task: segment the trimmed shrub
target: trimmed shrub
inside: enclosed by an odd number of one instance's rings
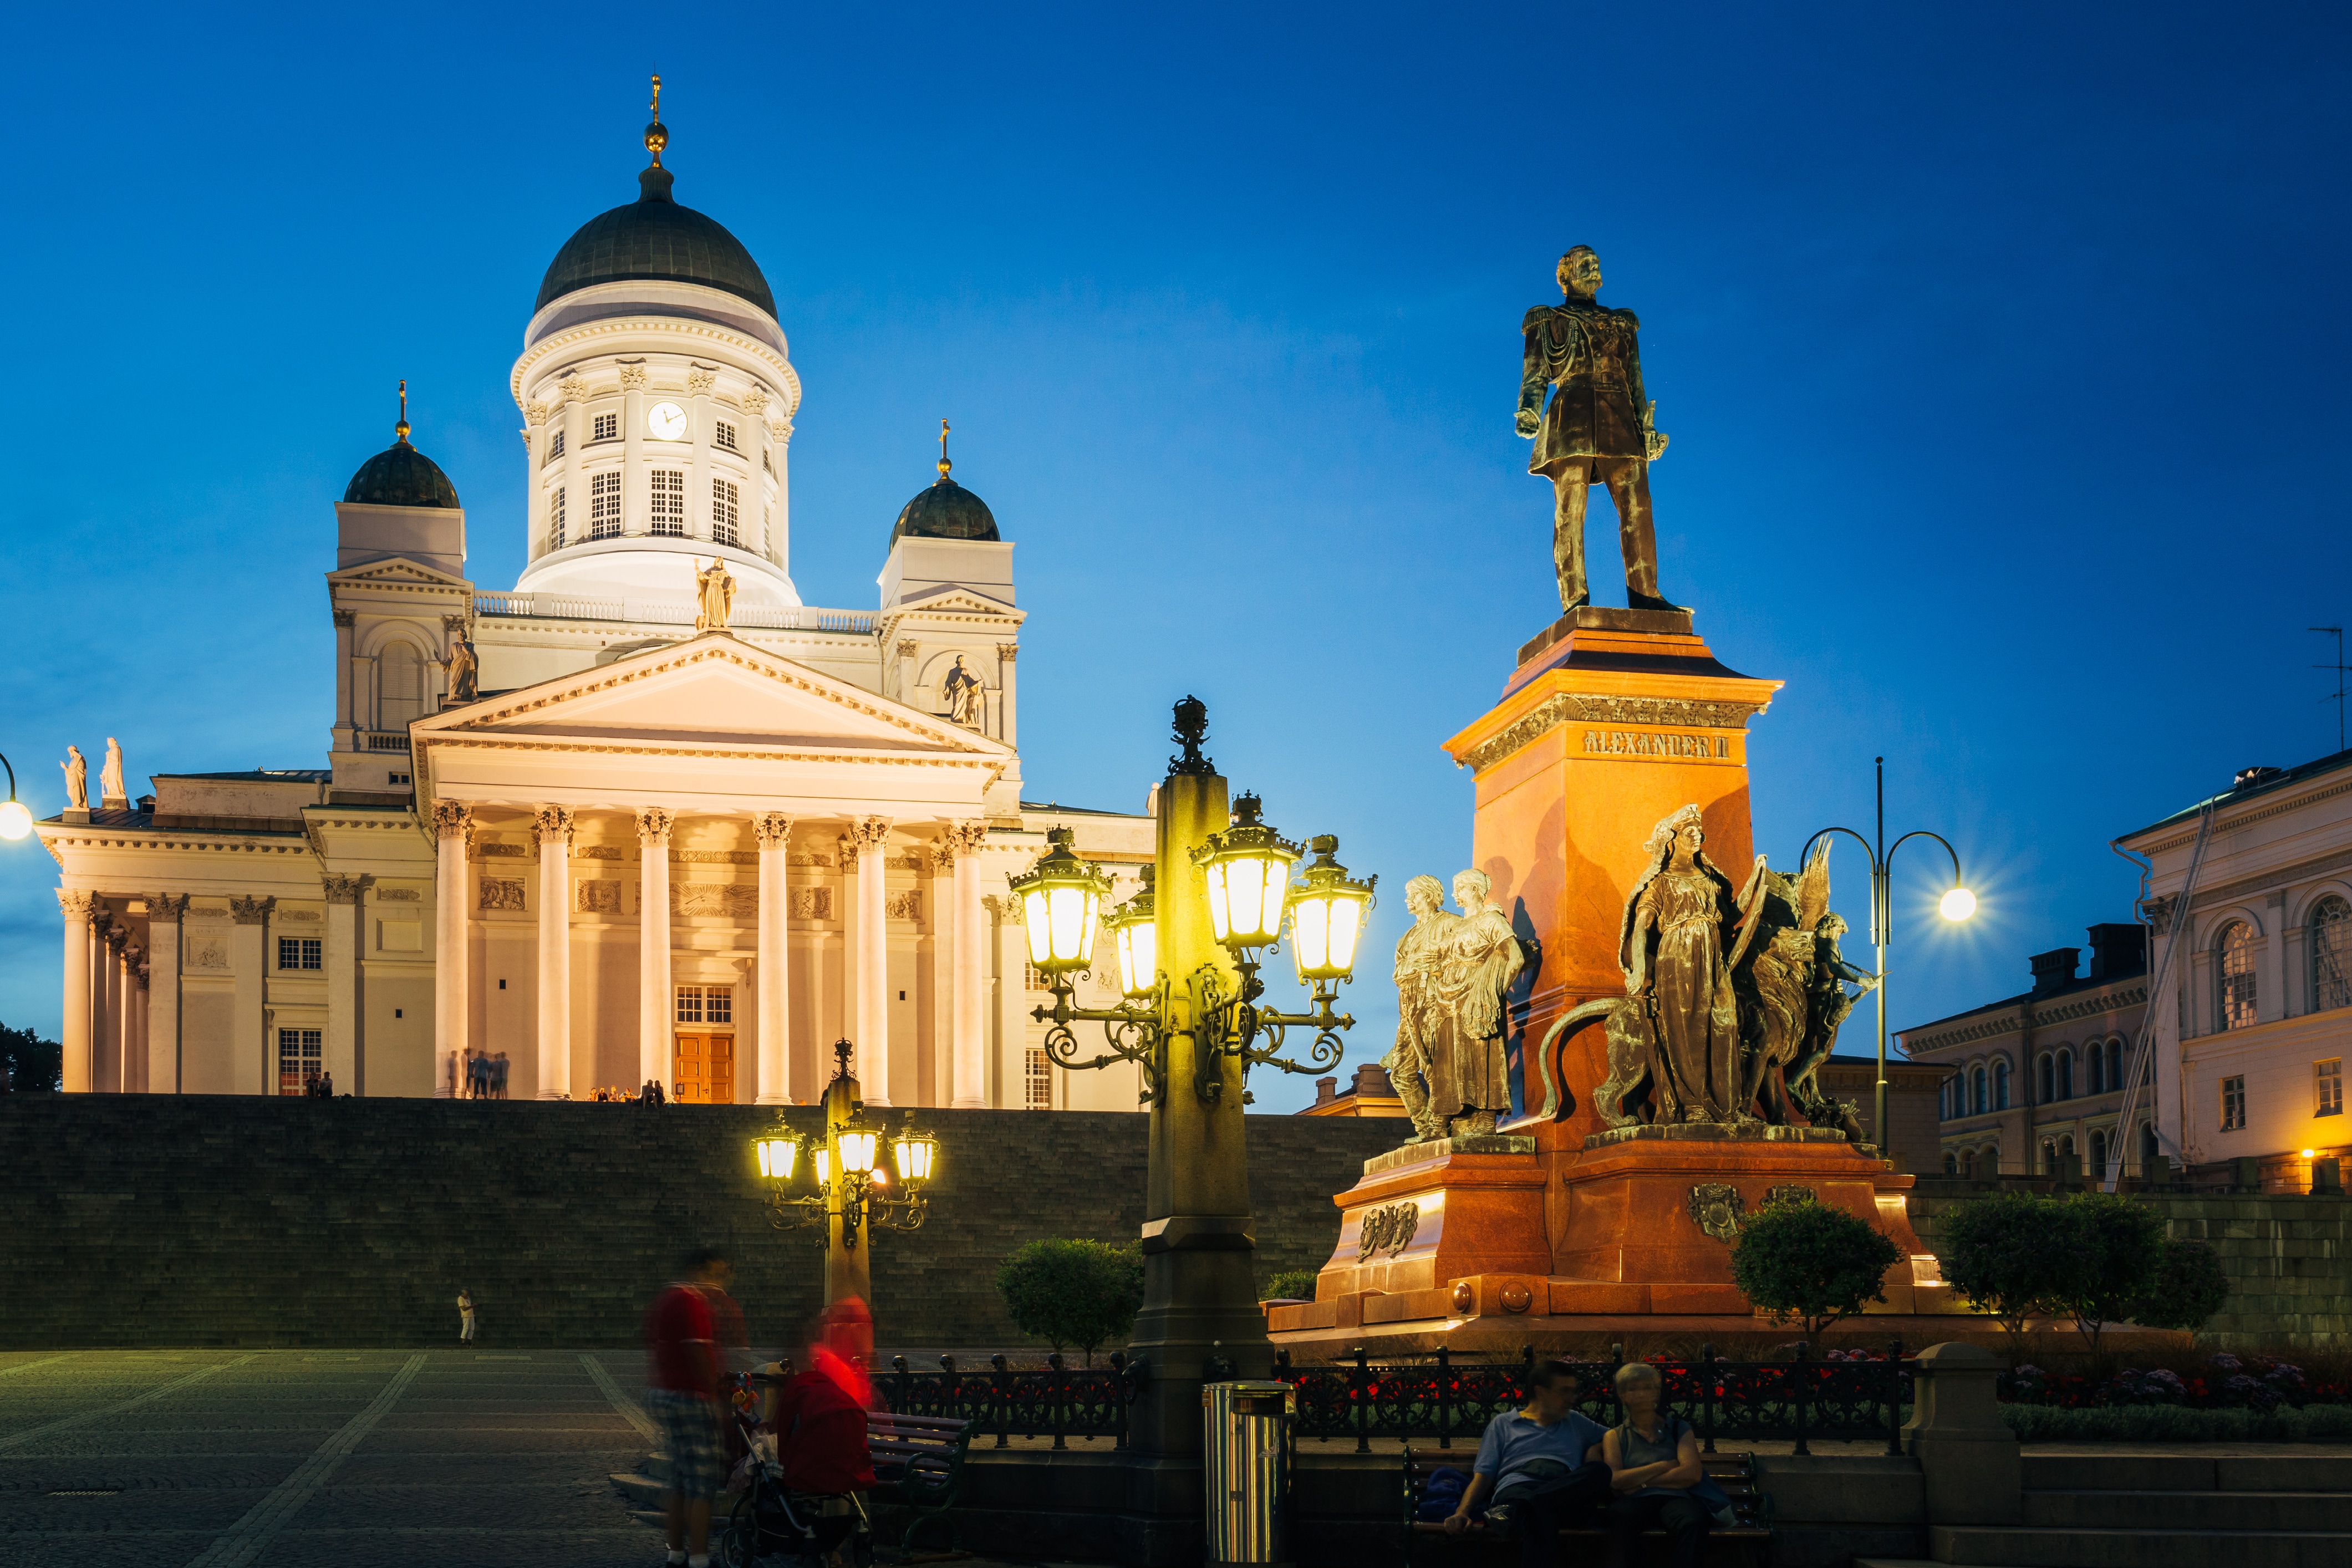
[[[1318,1270],[1310,1268],[1276,1271],[1266,1278],[1262,1288],[1262,1299],[1314,1300]]]
[[[1744,1220],[1732,1253],[1734,1281],[1754,1307],[1768,1313],[1776,1322],[1798,1322],[1810,1339],[1873,1301],[1885,1302],[1883,1276],[1903,1258],[1892,1242],[1873,1225],[1841,1209],[1811,1201],[1770,1204]]]
[[[997,1271],[996,1285],[1016,1326],[1025,1334],[1045,1341],[1057,1352],[1072,1344],[1083,1351],[1090,1366],[1095,1351],[1103,1343],[1130,1331],[1142,1300],[1143,1263],[1139,1247],[1080,1239],[1045,1239],[1027,1243],[1004,1258]]]
[[[2052,1304],[2074,1319],[2095,1359],[2104,1325],[2129,1318],[2133,1305],[2155,1286],[2165,1243],[2165,1218],[2147,1205],[2123,1195],[2091,1191],[2063,1201],[2065,1222],[2074,1227],[2072,1268]]]
[[[2021,1442],[2122,1441],[2179,1442],[2341,1442],[2352,1439],[2352,1406],[2315,1405],[2263,1412],[2247,1408],[2196,1409],[2165,1404],[2075,1408],[2003,1403],[1999,1408],[2003,1421]]]
[[[2218,1256],[2208,1244],[2195,1241],[2167,1241],[2162,1244],[2151,1280],[2141,1294],[2128,1303],[2124,1313],[2129,1320],[2147,1327],[2194,1331],[2200,1329],[2226,1303],[2231,1285]]]
[[[1958,1204],[1943,1215],[1937,1252],[1945,1279],[1978,1310],[1994,1318],[2008,1335],[2013,1363],[2023,1360],[2023,1329],[2029,1316],[2063,1314],[2072,1288],[2079,1281],[2080,1226],[2067,1205],[2012,1191]]]

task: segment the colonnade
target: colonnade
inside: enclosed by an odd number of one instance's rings
[[[984,821],[940,822],[926,847],[951,885],[950,942],[938,958],[950,973],[950,1077],[940,1099],[960,1109],[985,1107],[989,998],[980,859],[990,829]],[[786,813],[763,812],[749,817],[757,849],[755,970],[757,1005],[750,1037],[752,1099],[762,1104],[814,1101],[826,1068],[819,1051],[814,1082],[793,1082],[788,1035],[791,1000],[789,847],[795,820]],[[892,1051],[913,1045],[891,1037],[885,853],[897,823],[880,815],[849,818],[840,834],[845,855],[854,855],[855,905],[844,922],[855,934],[843,1023],[858,1049],[858,1073],[867,1105],[889,1106]],[[577,817],[572,807],[549,804],[531,814],[537,850],[535,1041],[538,1099],[582,1098],[594,1086],[572,1083],[572,859]],[[663,807],[644,807],[634,813],[639,857],[637,1080],[670,1081],[677,1026],[673,1011],[670,852],[677,815]],[[445,1062],[467,1050],[471,1006],[467,848],[474,810],[465,802],[439,801],[433,805],[441,917],[436,921],[436,1053]]]
[[[66,1092],[137,1092],[174,1088],[169,1058],[160,1068],[152,1059],[150,990],[153,973],[147,944],[137,940],[141,932],[110,907],[105,897],[89,890],[58,889],[63,921],[63,1075]],[[160,936],[169,920],[171,974],[177,974],[177,915],[186,907],[187,898],[162,895],[148,899],[152,931]],[[167,1037],[175,1032],[176,1016],[167,1005]]]

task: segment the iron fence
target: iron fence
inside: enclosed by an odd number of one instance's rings
[[[1664,1384],[1661,1408],[1690,1422],[1709,1454],[1719,1442],[1791,1441],[1796,1454],[1809,1453],[1809,1440],[1885,1440],[1888,1454],[1901,1454],[1900,1428],[1909,1411],[1916,1364],[1905,1361],[1899,1339],[1878,1359],[1815,1356],[1802,1341],[1788,1361],[1738,1363],[1717,1357],[1708,1344],[1696,1361],[1653,1361]],[[1536,1353],[1531,1345],[1512,1361],[1458,1360],[1447,1349],[1416,1363],[1372,1363],[1363,1349],[1340,1364],[1292,1365],[1287,1351],[1278,1355],[1273,1375],[1297,1389],[1296,1436],[1323,1441],[1353,1438],[1357,1452],[1368,1452],[1373,1438],[1405,1438],[1450,1448],[1458,1436],[1475,1442],[1494,1415],[1526,1405]],[[952,1356],[942,1356],[939,1372],[913,1372],[901,1355],[876,1379],[895,1412],[967,1420],[1002,1448],[1016,1435],[1066,1448],[1070,1437],[1108,1437],[1123,1449],[1129,1442],[1129,1405],[1139,1384],[1123,1353],[1113,1353],[1105,1367],[1071,1367],[1056,1353],[1042,1367],[1015,1368],[999,1352],[985,1370],[961,1371]],[[1574,1363],[1584,1391],[1578,1408],[1605,1427],[1623,1419],[1612,1380],[1623,1360],[1622,1344],[1606,1363]]]

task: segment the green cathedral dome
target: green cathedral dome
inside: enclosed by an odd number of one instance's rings
[[[406,440],[404,422],[397,443],[368,459],[352,478],[343,499],[346,503],[390,506],[459,509],[461,504],[453,485],[437,465],[416,449]]]
[[[534,310],[572,291],[604,283],[635,280],[664,280],[694,283],[731,293],[775,317],[774,300],[764,277],[746,248],[719,222],[672,200],[670,172],[657,165],[640,172],[641,199],[602,214],[582,226],[562,246],[545,274]]]

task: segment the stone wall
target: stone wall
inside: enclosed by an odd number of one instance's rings
[[[643,1309],[688,1247],[705,1241],[730,1248],[754,1343],[776,1343],[819,1302],[821,1251],[811,1232],[772,1231],[748,1142],[773,1115],[763,1108],[414,1100],[45,1095],[0,1097],[10,1221],[0,1228],[0,1348],[126,1345],[415,1345],[455,1339],[458,1287],[476,1293],[487,1346],[635,1344]],[[996,1262],[1021,1241],[1053,1236],[1131,1241],[1142,1224],[1147,1118],[1128,1112],[921,1111],[942,1145],[927,1226],[874,1239],[877,1331],[886,1347],[992,1348],[1021,1345],[992,1286]],[[1354,1184],[1362,1161],[1402,1139],[1401,1121],[1253,1115],[1246,1120],[1261,1272],[1320,1266],[1337,1239],[1339,1216],[1329,1196]],[[821,1111],[793,1108],[793,1126],[815,1131]]]
[[[2214,1247],[2231,1280],[2231,1294],[2225,1310],[2210,1323],[2198,1342],[2239,1349],[2282,1345],[2305,1349],[2339,1347],[2352,1329],[2352,1199],[2291,1194],[2148,1194],[2138,1196],[2165,1214],[2170,1238],[2204,1241]],[[1965,1197],[1914,1193],[1910,1204],[1915,1228],[1930,1250],[1936,1248],[1939,1215]]]

